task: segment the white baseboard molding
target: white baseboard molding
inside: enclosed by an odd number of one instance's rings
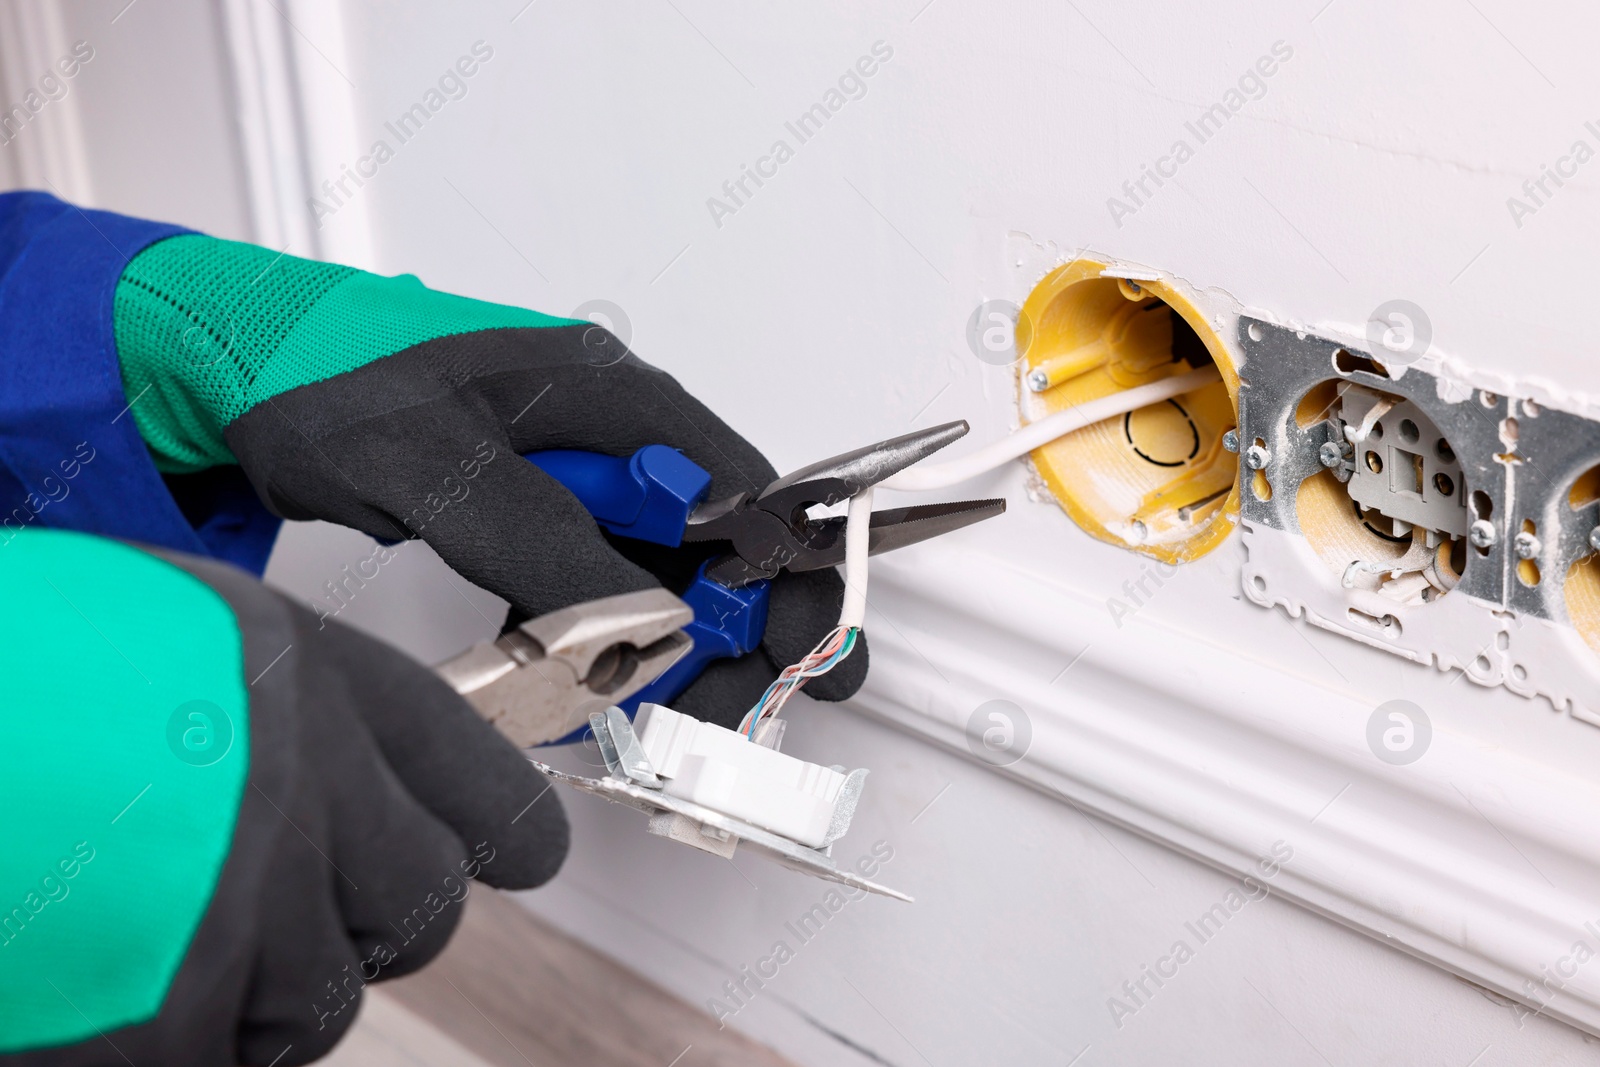
[[[910,732],[966,752],[968,718],[983,702],[1004,698],[1025,709],[1032,731],[1031,747],[1006,773],[1221,869],[1244,875],[1281,840],[1295,855],[1270,882],[1271,891],[1560,1020],[1600,1034],[1600,958],[1582,963],[1572,954],[1578,942],[1600,957],[1600,772],[1585,774],[1593,728],[1502,691],[1493,695],[1428,668],[1407,664],[1409,694],[1438,708],[1466,707],[1460,715],[1433,713],[1433,741],[1422,760],[1400,768],[1380,761],[1366,746],[1366,724],[1377,703],[1296,675],[1270,660],[1230,649],[1225,632],[1205,639],[1153,620],[1150,609],[1114,628],[1103,604],[993,556],[932,544],[874,561],[868,623],[874,671],[856,706]],[[1254,628],[1304,625],[1244,603],[1227,601],[1219,631],[1255,611]],[[1503,721],[1484,728],[1486,710],[1526,724],[1526,744],[1507,745]],[[1305,639],[1337,643],[1338,638],[1312,631]]]

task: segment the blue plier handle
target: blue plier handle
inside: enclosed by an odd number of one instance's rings
[[[663,445],[648,445],[626,458],[570,449],[532,452],[526,457],[570,490],[603,528],[615,534],[672,547],[688,542],[724,545],[733,549],[704,563],[681,598],[693,608],[694,621],[685,628],[695,642],[690,653],[621,706],[630,713],[642,702],[667,703],[677,697],[713,660],[749,654],[761,641],[766,625],[771,579],[782,571],[806,572],[844,563],[846,517],[810,515],[811,508],[833,506],[917,462],[968,432],[966,422],[953,422],[913,432],[825,459],[774,481],[756,493],[744,492],[723,500],[706,501],[711,475],[676,450]],[[867,551],[872,554],[911,545],[1002,513],[1004,499],[947,502],[877,510],[870,515]]]
[[[673,448],[650,444],[626,458],[578,450],[542,450],[525,457],[570,490],[603,528],[614,534],[671,547],[680,546],[691,513],[704,501],[712,476]],[[694,621],[683,629],[693,638],[693,647],[680,661],[619,705],[631,716],[642,702],[667,704],[681,694],[713,660],[742,656],[754,650],[764,634],[771,582],[760,580],[732,589],[707,576],[704,564],[681,597],[694,611]]]

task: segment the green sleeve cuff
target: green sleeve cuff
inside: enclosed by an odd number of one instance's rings
[[[574,321],[429,290],[414,276],[387,277],[285,255],[258,246],[186,234],[158,242],[131,259],[116,288],[114,312],[115,339],[131,413],[162,472],[185,473],[236,462],[223,437],[227,426],[251,408],[291,389],[326,380],[412,346],[446,336],[491,329],[569,325]]]

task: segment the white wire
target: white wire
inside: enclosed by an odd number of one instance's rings
[[[1092,424],[1189,392],[1221,379],[1218,370],[1211,366],[1111,394],[1052,414],[966,456],[950,462],[905,470],[878,484],[884,488],[906,491],[925,491],[945,488],[992,470],[1062,436]],[[847,515],[844,597],[838,627],[862,627],[865,613],[873,487],[869,487],[850,499]]]
[[[1062,410],[1028,425],[964,457],[945,463],[907,469],[879,483],[882,488],[909,491],[924,491],[942,489],[985,473],[1078,429],[1200,388],[1221,379],[1214,365],[1115,393]],[[865,566],[861,568],[863,587],[865,583]]]
[[[874,490],[870,486],[851,498],[848,508],[845,541],[845,593],[838,626],[843,627],[861,627],[864,621],[868,572],[868,555],[870,536],[870,523]]]
[[[813,650],[796,664],[784,670],[785,675],[795,672],[787,683],[780,676],[741,721],[739,732],[753,739],[756,727],[763,719],[779,714],[787,700],[808,678],[819,676],[836,666],[852,650],[859,631],[864,623],[870,542],[870,527],[874,490],[869,486],[850,499],[846,515],[844,572],[845,590],[838,625],[821,639]],[[835,651],[825,656],[822,650],[830,648]]]
[[[1091,424],[1194,390],[1221,379],[1216,367],[1208,367],[1093,400],[1056,413],[1031,424],[963,458],[936,466],[905,470],[878,485],[886,488],[916,491],[944,488],[994,469],[1064,435]],[[845,591],[838,627],[819,643],[819,649],[841,630],[863,627],[865,615],[873,487],[868,487],[849,500],[845,536]],[[793,689],[780,694],[770,690],[745,717],[744,724],[768,714],[776,714]],[[772,697],[779,697],[769,712]]]

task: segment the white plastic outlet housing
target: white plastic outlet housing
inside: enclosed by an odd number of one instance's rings
[[[756,744],[737,732],[681,714],[663,705],[642,704],[634,724],[653,771],[665,781],[664,793],[732,816],[811,848],[824,846],[847,775]]]

